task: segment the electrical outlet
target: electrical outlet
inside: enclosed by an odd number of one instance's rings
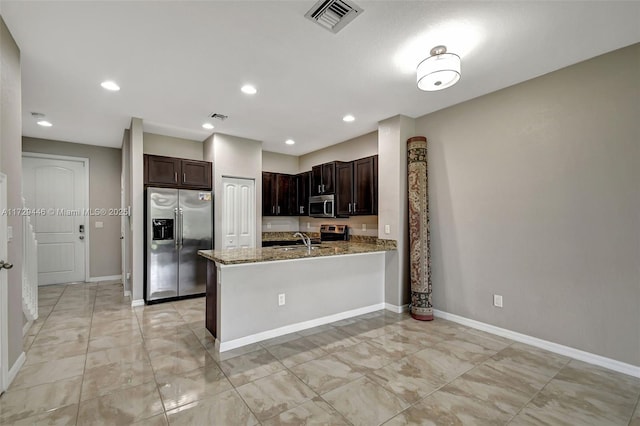
[[[267,229],[271,229],[271,224],[272,223],[268,222],[267,222],[266,226],[267,224]]]
[[[366,224],[363,223],[362,226],[362,231],[366,231]]]
[[[384,230],[385,234],[390,234],[390,224],[389,226],[388,224],[384,226]]]
[[[310,229],[311,227],[309,222],[307,222],[307,229]]]
[[[500,295],[493,294],[493,305],[496,307],[502,308],[503,306],[503,297]]]
[[[283,293],[279,294],[278,295],[278,305],[281,306],[285,305],[286,301],[285,300],[285,294]]]
[[[101,221],[96,221],[95,224],[95,228],[102,228],[104,227],[104,223]]]

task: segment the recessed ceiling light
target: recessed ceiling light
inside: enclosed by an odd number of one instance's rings
[[[101,83],[101,86],[105,89],[111,91],[118,91],[120,90],[120,86],[114,82],[112,81],[105,81]]]
[[[214,125],[213,125],[210,123],[206,123],[202,124],[203,125],[201,126],[205,129],[209,130],[214,129]]]
[[[257,93],[257,89],[254,86],[250,85],[245,85],[241,87],[241,90],[243,93],[252,95]]]
[[[291,139],[289,139],[285,141],[285,144],[290,145],[294,145],[295,143],[295,141]]]
[[[52,123],[48,121],[44,120],[40,120],[36,122],[38,123],[37,124],[44,127],[51,127],[52,125]]]
[[[343,121],[348,122],[352,122],[356,119],[355,118],[354,116],[349,114],[350,115],[346,115],[343,117]]]

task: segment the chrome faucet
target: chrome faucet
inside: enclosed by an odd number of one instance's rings
[[[302,239],[303,243],[308,249],[310,252],[311,248],[311,241],[310,237],[303,233],[297,232],[292,236],[296,237],[300,237]]]

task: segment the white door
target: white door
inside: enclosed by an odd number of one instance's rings
[[[255,233],[256,228],[255,217],[255,181],[251,179],[246,179],[223,177],[223,198],[217,202],[222,202],[223,218],[222,217],[223,245],[223,249],[238,248],[251,248],[255,247],[256,236]]]
[[[7,302],[8,294],[6,269],[0,267],[0,394],[6,390],[8,377],[8,309]],[[8,258],[7,243],[7,215],[3,213],[0,216],[0,261],[5,262],[11,262]],[[7,189],[6,175],[0,173],[0,212],[7,208],[6,199]]]
[[[85,281],[85,261],[87,257],[88,239],[88,160],[79,158],[47,156],[40,154],[25,154],[23,156],[23,191],[27,208],[32,209],[36,212],[32,218],[38,244],[38,285]]]

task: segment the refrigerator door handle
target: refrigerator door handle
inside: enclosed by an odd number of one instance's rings
[[[183,244],[183,226],[184,220],[183,209],[181,208],[179,208],[180,222],[180,245],[182,248]]]
[[[173,236],[174,242],[177,247],[178,245],[178,209],[176,208],[174,208],[174,217]]]

